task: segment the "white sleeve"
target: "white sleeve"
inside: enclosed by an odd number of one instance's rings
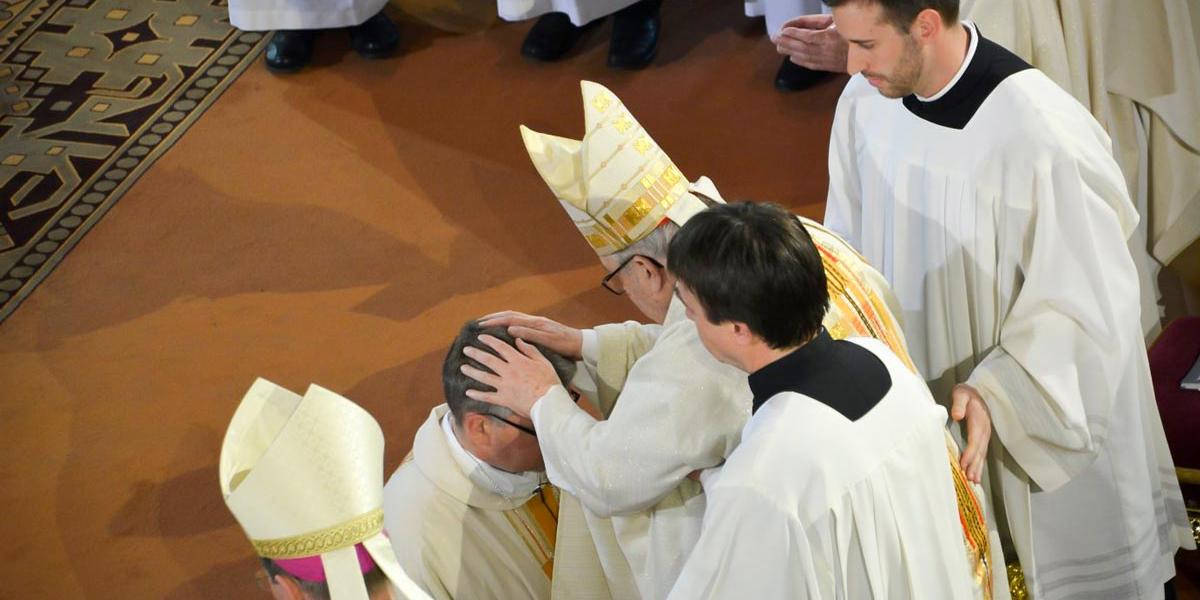
[[[1000,324],[999,343],[972,371],[968,383],[980,391],[991,412],[996,433],[1006,449],[1042,490],[1049,491],[1061,486],[1092,463],[1105,440],[1114,401],[1142,401],[1121,388],[1137,376],[1137,361],[1145,361],[1145,349],[1140,335],[1138,282],[1117,209],[1129,199],[1120,175],[1076,159],[1063,159],[1038,167],[1021,199],[1008,202],[1027,205],[1018,209],[1006,208],[1007,218],[1028,223],[1001,243],[1020,244],[1020,273],[1024,278],[1011,309]]]
[[[669,596],[669,600],[691,600],[714,599],[744,600],[752,598],[801,600],[823,597],[812,549],[800,522],[754,491],[737,488],[723,488],[710,495],[700,538],[684,566]]]
[[[603,355],[619,347],[626,362],[630,366],[651,348],[662,331],[662,326],[657,324],[645,324],[632,321],[603,325],[590,330],[585,330],[583,353],[584,362],[593,368],[597,367]]]
[[[629,373],[635,363],[652,348],[662,331],[662,325],[628,322],[600,325],[593,329],[584,331],[582,354],[582,362],[588,374],[597,387],[596,405],[604,416],[611,414],[613,407]]]
[[[581,354],[583,363],[589,370],[594,372],[597,364],[599,349],[598,333],[593,329],[585,329],[581,331],[582,337]]]
[[[575,495],[586,508],[601,517],[640,511],[652,506],[677,487],[691,471],[719,465],[738,442],[741,429],[749,415],[749,397],[744,375],[716,362],[701,346],[693,333],[668,341],[662,350],[646,355],[630,373],[614,409],[605,421],[597,421],[572,402],[562,387],[555,387],[535,404],[531,412],[550,481]]]
[[[855,133],[853,126],[854,101],[848,94],[857,82],[852,78],[838,103],[832,127],[828,158],[829,184],[823,225],[857,249],[861,248],[860,214],[862,198],[855,151]]]

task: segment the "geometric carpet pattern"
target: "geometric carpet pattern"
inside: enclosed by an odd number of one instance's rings
[[[229,24],[225,0],[11,0],[0,3],[0,321],[4,321],[153,162],[163,154],[256,57],[266,42],[264,34],[238,31]]]

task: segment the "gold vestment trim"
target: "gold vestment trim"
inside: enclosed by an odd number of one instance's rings
[[[948,454],[957,500],[959,518],[968,552],[968,557],[972,564],[976,583],[981,586],[984,600],[992,600],[993,590],[990,539],[985,517],[976,497],[953,452],[947,447]]]
[[[382,507],[346,522],[313,532],[285,538],[251,541],[258,555],[264,558],[275,559],[289,559],[315,556],[354,545],[375,535],[382,531],[384,521]]]
[[[1200,485],[1200,470],[1180,467],[1176,467],[1177,476],[1180,483],[1191,485]]]
[[[1200,545],[1200,509],[1189,507],[1186,510],[1193,537],[1199,547]]]
[[[1028,600],[1029,596],[1025,583],[1023,572],[1019,564],[1008,564],[1007,571],[1008,581],[1012,600]]]

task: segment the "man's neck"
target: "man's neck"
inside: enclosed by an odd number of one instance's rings
[[[945,88],[954,78],[962,67],[970,47],[970,38],[965,25],[960,22],[945,30],[940,38],[933,47],[931,59],[925,72],[915,91],[920,97],[932,97]]]
[[[780,349],[773,348],[759,340],[756,347],[747,352],[742,358],[740,368],[748,374],[752,374],[807,345],[816,336],[814,335],[798,345]]]

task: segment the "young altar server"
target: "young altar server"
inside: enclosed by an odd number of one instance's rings
[[[924,382],[881,342],[872,338],[833,339],[821,325],[829,300],[820,254],[805,228],[792,215],[772,204],[740,203],[713,207],[692,218],[671,242],[668,263],[678,278],[677,291],[707,350],[720,361],[748,373],[754,412],[743,432],[741,443],[722,467],[702,476],[708,499],[701,535],[669,597],[673,599],[736,598],[854,598],[943,600],[988,597],[987,587],[976,587],[975,568],[964,549],[957,507],[958,493],[945,440],[946,410],[934,403]]]

